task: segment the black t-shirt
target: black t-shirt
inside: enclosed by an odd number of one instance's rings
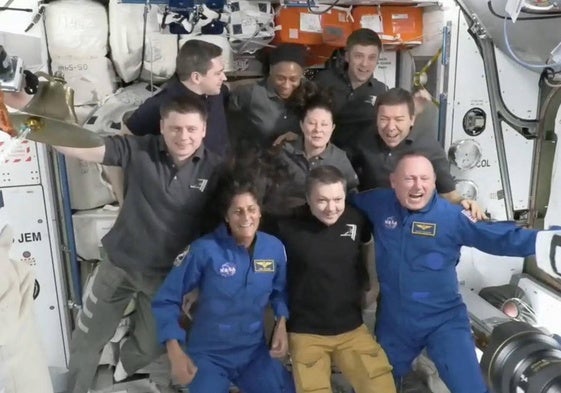
[[[285,246],[287,254],[287,272],[290,316],[287,326],[289,332],[328,335],[341,334],[355,329],[363,323],[361,307],[362,294],[367,287],[368,273],[362,257],[361,246],[371,238],[370,230],[364,217],[354,207],[348,206],[335,224],[327,226],[314,217],[307,206],[297,217],[281,220],[278,224],[278,236]]]

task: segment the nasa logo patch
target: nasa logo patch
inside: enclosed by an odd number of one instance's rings
[[[236,268],[235,264],[227,262],[222,265],[219,270],[221,276],[226,277],[230,277],[236,274]]]
[[[394,229],[396,228],[398,223],[394,216],[388,216],[384,221],[384,226],[388,229]]]

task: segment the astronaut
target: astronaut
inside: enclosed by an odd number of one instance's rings
[[[392,188],[368,191],[354,196],[353,203],[368,216],[373,229],[376,246],[376,262],[381,294],[377,318],[376,335],[394,368],[394,375],[398,380],[407,374],[415,357],[426,347],[428,354],[435,364],[442,379],[453,393],[483,393],[488,391],[483,380],[476,356],[467,311],[458,290],[458,281],[455,268],[460,256],[460,247],[465,246],[475,247],[489,254],[521,257],[534,255],[537,231],[519,228],[510,223],[498,223],[476,222],[469,213],[460,206],[449,203],[435,192],[435,172],[431,162],[423,155],[412,153],[402,156],[390,178]]]
[[[260,222],[261,214],[258,192],[250,182],[239,181],[234,178],[226,188],[222,203],[225,221],[214,232],[195,241],[188,248],[185,255],[177,258],[177,265],[173,268],[153,300],[153,309],[160,342],[166,346],[171,365],[172,377],[178,384],[187,385],[190,393],[227,393],[231,382],[235,384],[245,393],[278,392],[294,392],[294,386],[290,375],[276,358],[285,357],[288,347],[286,324],[288,313],[286,294],[286,257],[284,247],[277,238],[257,230]],[[186,333],[179,324],[183,296],[195,288],[199,289],[198,305],[194,313],[186,351],[184,349]],[[263,325],[265,308],[270,303],[277,319],[270,351],[266,344]]]

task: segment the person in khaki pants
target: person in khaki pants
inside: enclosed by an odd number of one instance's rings
[[[331,380],[332,363],[338,368],[353,387],[356,393],[392,393],[396,391],[391,367],[383,350],[363,323],[362,314],[362,305],[369,284],[368,270],[363,258],[364,244],[370,241],[371,235],[365,219],[356,209],[345,205],[345,178],[339,170],[331,166],[320,166],[311,170],[306,181],[306,197],[308,205],[295,217],[279,221],[276,233],[286,246],[290,318],[287,323],[293,374],[298,393],[332,393]]]

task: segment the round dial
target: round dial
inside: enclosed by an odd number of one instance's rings
[[[486,113],[480,108],[475,107],[469,110],[464,116],[462,124],[464,130],[467,135],[474,137],[479,135],[485,130],[486,124]]]
[[[474,168],[480,161],[482,156],[481,147],[474,139],[464,139],[454,142],[451,146],[448,152],[448,157],[451,163],[453,163],[459,170],[466,170]]]
[[[464,199],[476,200],[478,195],[478,188],[474,181],[461,179],[456,181],[456,190],[461,196]]]

